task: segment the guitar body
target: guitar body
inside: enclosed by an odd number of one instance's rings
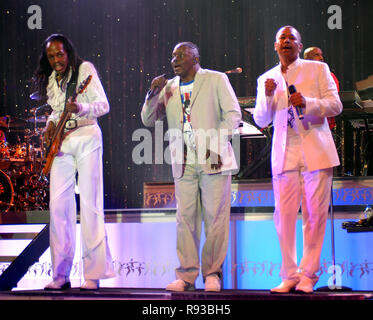
[[[60,149],[63,139],[64,128],[66,123],[70,118],[72,113],[68,112],[63,112],[63,113],[58,123],[55,131],[53,136],[51,140],[51,144],[47,147],[47,150],[45,160],[45,164],[41,172],[45,175],[47,175],[50,171],[53,161],[55,157],[58,153]]]
[[[50,145],[48,145],[46,149],[44,161],[44,165],[42,170],[42,174],[45,175],[49,174],[53,161],[57,154],[59,153],[62,142],[65,136],[64,134],[64,130],[66,123],[70,118],[72,114],[71,112],[64,111],[61,116],[51,140]],[[77,95],[83,92],[91,81],[92,77],[90,74],[81,84],[77,92],[72,95],[72,101],[76,100]]]

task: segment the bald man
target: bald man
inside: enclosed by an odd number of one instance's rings
[[[304,59],[317,61],[324,62],[324,60],[323,53],[321,49],[317,47],[308,47],[304,52]],[[333,129],[336,125],[336,123],[334,117],[328,117],[328,122],[330,129]],[[337,78],[334,73],[330,72],[331,75],[333,79],[334,80],[338,91],[340,91],[339,84],[339,82]]]
[[[316,61],[325,62],[324,60],[323,53],[321,49],[317,47],[308,47],[304,52],[304,59],[308,60],[312,60]],[[339,86],[339,82],[335,75],[331,72],[331,74],[336,84],[338,91],[340,90]]]

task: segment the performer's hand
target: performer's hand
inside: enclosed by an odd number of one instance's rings
[[[211,169],[213,169],[217,170],[221,168],[222,164],[221,156],[220,155],[213,152],[208,149],[207,148],[206,157],[206,161],[210,156]]]
[[[265,95],[268,96],[273,96],[274,93],[277,87],[277,82],[273,79],[270,78],[265,81]]]
[[[167,78],[165,78],[165,74],[163,74],[157,77],[152,80],[151,85],[149,92],[153,93],[152,94],[149,98],[150,99],[161,91],[167,83]]]
[[[303,108],[306,106],[306,101],[305,99],[300,92],[296,92],[290,95],[290,103],[294,106],[299,106]]]
[[[56,129],[54,124],[53,122],[49,122],[48,126],[45,131],[44,134],[44,138],[45,144],[49,146],[54,133]]]
[[[73,113],[77,113],[81,111],[80,105],[75,102],[75,101],[73,102],[71,97],[70,97],[67,102],[66,106],[66,110],[69,112]]]

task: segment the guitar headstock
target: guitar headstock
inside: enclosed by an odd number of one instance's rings
[[[92,78],[92,75],[89,75],[80,85],[77,91],[77,93],[81,94],[87,87],[89,84]]]

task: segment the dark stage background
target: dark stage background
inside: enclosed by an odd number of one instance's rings
[[[237,96],[256,96],[256,78],[278,62],[273,47],[275,32],[281,26],[287,24],[293,25],[301,32],[305,48],[313,45],[321,47],[332,70],[340,80],[341,90],[353,90],[355,82],[364,79],[373,73],[373,18],[373,2],[369,0],[344,1],[290,0],[109,0],[20,1],[1,0],[0,5],[0,91],[0,116],[9,115],[25,119],[31,115],[27,111],[36,104],[29,99],[30,91],[28,84],[36,65],[42,42],[50,33],[63,33],[72,40],[82,58],[92,61],[98,69],[111,106],[111,112],[99,120],[104,136],[105,205],[106,209],[141,207],[143,182],[172,181],[170,165],[135,165],[132,160],[132,150],[139,142],[132,142],[132,135],[135,130],[143,127],[140,117],[140,110],[147,90],[153,77],[162,73],[171,78],[170,57],[174,45],[181,41],[194,41],[200,48],[202,67],[225,71],[239,66],[243,68],[242,74],[229,75]],[[343,25],[341,30],[328,29],[328,9],[332,4],[342,8]],[[42,28],[30,30],[27,20],[32,16],[27,11],[32,4],[40,6],[42,14]]]

